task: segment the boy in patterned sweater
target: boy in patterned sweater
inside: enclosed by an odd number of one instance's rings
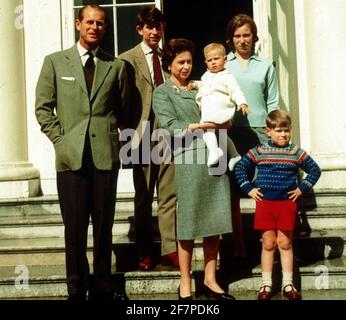
[[[290,142],[292,131],[291,119],[287,112],[280,110],[274,110],[267,115],[265,132],[270,139],[267,144],[253,148],[236,164],[235,172],[238,183],[243,191],[256,201],[254,228],[262,232],[262,252],[261,257],[262,281],[257,300],[267,300],[271,299],[272,273],[275,249],[279,249],[282,268],[282,294],[284,299],[293,300],[301,300],[301,293],[293,286],[293,260],[292,237],[297,211],[297,205],[296,200],[316,183],[321,174],[320,168],[312,158],[302,149]],[[308,175],[298,184],[299,169],[303,169]],[[254,181],[249,181],[255,166],[257,170],[257,175]]]

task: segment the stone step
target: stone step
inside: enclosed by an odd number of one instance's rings
[[[12,267],[0,267],[0,299],[22,299],[26,298],[41,299],[47,298],[62,299],[67,297],[65,266],[51,266],[30,266],[26,269],[20,266],[16,269]],[[333,290],[346,291],[346,256],[341,258],[317,260],[313,262],[296,261],[295,277],[294,281],[297,287],[303,291],[303,297],[307,291],[317,291],[323,293],[328,298]],[[159,299],[167,296],[177,300],[176,293],[180,278],[179,271],[160,266],[153,271],[143,272],[114,272],[114,279],[131,298],[142,299],[146,298]],[[218,281],[238,299],[255,300],[261,279],[261,272],[260,265],[250,263],[238,264],[232,263],[228,265],[218,265]],[[201,293],[201,287],[203,280],[203,263],[194,261],[192,265],[193,290],[198,299],[206,299]],[[280,292],[280,272],[279,263],[275,263],[273,274],[273,291]]]
[[[61,298],[67,298],[66,279],[65,265],[35,266],[27,266],[21,265],[16,267],[0,267],[0,299],[33,299],[54,298],[52,299]]]
[[[0,239],[26,239],[45,238],[64,237],[64,226],[60,214],[58,215],[43,215],[32,217],[22,217],[0,218]],[[114,236],[127,235],[131,232],[133,220],[130,217],[130,213],[123,212],[121,215],[119,214],[115,217],[112,231]],[[90,220],[88,235],[92,235],[92,224]]]
[[[56,265],[65,263],[64,252],[64,239],[62,235],[61,237],[24,238],[10,239],[0,239],[0,266],[33,265]],[[301,257],[316,259],[346,256],[346,229],[326,229],[324,230],[315,230],[302,234],[296,234],[294,238],[294,249],[297,255]],[[126,235],[113,235],[113,250],[115,254],[117,267],[120,270],[130,270],[137,267],[136,256],[136,250],[133,237]],[[260,234],[252,229],[244,231],[244,238],[247,254],[248,256],[257,258],[260,254],[261,250]],[[223,236],[220,247],[221,254],[226,260],[233,257],[233,237],[229,234]],[[193,260],[203,260],[202,240],[196,240]],[[155,238],[155,255],[158,262],[160,257],[160,238]],[[90,234],[88,238],[88,248],[90,261],[92,261],[92,235]]]
[[[346,300],[346,289],[324,289],[322,290],[303,290],[302,300],[306,301],[327,300]],[[165,294],[159,293],[161,294],[132,294],[128,295],[130,300],[144,300],[148,301],[153,300],[177,300],[177,293],[173,293]],[[232,295],[235,296],[237,301],[256,301],[258,292],[253,290],[244,290],[240,291],[232,292]],[[283,300],[281,292],[274,295],[271,299],[278,301]],[[243,305],[239,304],[232,304],[229,308],[233,314],[235,306],[236,308],[238,305],[243,312]],[[209,299],[199,295],[198,300],[209,300]],[[258,306],[256,303],[256,307]]]
[[[294,281],[297,287],[303,290],[328,289],[346,289],[346,256],[334,259],[325,259],[307,263],[299,261],[294,274]],[[156,270],[148,272],[127,272],[124,274],[126,286],[126,292],[129,294],[167,294],[175,291],[179,284],[179,271]],[[219,264],[218,277],[220,283],[224,288],[228,286],[229,292],[254,291],[258,290],[261,280],[261,265],[255,262],[251,263],[245,263],[236,265],[231,262],[226,265]],[[203,262],[199,261],[194,261],[192,268],[192,275],[194,279],[193,286],[193,291],[197,292],[197,296],[201,291],[201,286],[203,282]],[[272,289],[281,288],[279,263],[276,263],[273,272],[273,281],[276,285]],[[160,275],[160,282],[154,280]]]
[[[63,237],[64,233],[64,228],[60,214],[44,214],[37,215],[6,217],[0,217],[0,239],[16,239],[33,238],[56,237]],[[300,212],[297,220],[297,224],[296,228],[300,230],[313,230],[336,229],[346,229],[346,208],[342,207],[325,207],[307,211]],[[113,232],[113,236],[124,236],[133,234],[133,212],[127,211],[117,211],[114,221]],[[253,223],[253,210],[246,208],[242,211],[244,229],[252,229]],[[159,235],[156,213],[153,217],[153,223],[156,236],[160,236]],[[90,222],[89,234],[92,235],[92,226]]]
[[[16,239],[12,239],[0,240],[0,267],[6,267],[22,265],[31,266],[40,266],[63,265],[65,264],[65,243],[63,237],[55,237],[53,238]],[[93,240],[92,236],[88,236],[87,249],[87,254],[89,261],[92,261],[93,253],[92,255]],[[118,237],[113,235],[113,242],[118,242]],[[115,256],[113,258],[115,265]]]
[[[10,200],[0,199],[0,239],[15,239],[49,237],[62,237],[64,231],[57,196],[46,196],[34,198]],[[315,208],[308,201],[306,206],[302,206],[299,216],[297,227],[311,230],[328,229],[346,229],[346,206],[336,206],[340,203],[336,200],[334,207],[326,203],[323,206]],[[123,194],[118,197],[113,232],[114,236],[129,235],[133,234],[133,194]],[[244,198],[241,201],[242,215],[245,229],[251,229],[253,225],[253,216],[255,203],[252,199]],[[157,205],[154,201],[153,208],[153,224],[157,236],[159,235],[156,215]],[[92,233],[91,227],[88,233]]]
[[[306,261],[297,259],[296,266],[294,272],[294,282],[297,287],[303,290],[339,289],[346,289],[346,257],[344,256],[339,258],[318,260],[307,262]],[[261,282],[261,268],[259,264],[248,270],[244,268],[241,270],[238,269],[230,278],[229,283],[229,290],[233,292],[248,290],[258,290]],[[281,274],[280,263],[277,261],[274,266],[273,273],[273,289],[280,291],[281,283]],[[252,277],[248,277],[250,273]]]
[[[24,217],[46,215],[60,215],[60,209],[57,195],[47,195],[38,197],[26,198],[4,199],[0,199],[0,217],[11,217],[19,216]],[[346,208],[346,190],[339,190],[321,189],[312,193],[308,193],[300,199],[299,203],[302,210],[310,212],[317,208]],[[129,212],[133,214],[134,206],[134,193],[120,193],[117,195],[116,210],[117,213]],[[246,197],[241,199],[241,207],[243,212],[254,211],[255,203],[252,199]],[[156,212],[157,208],[156,197],[153,203],[153,212]]]
[[[46,215],[56,215],[60,214],[60,210],[57,195],[48,195],[44,196],[27,198],[0,199],[0,217],[13,217],[18,216],[22,217]],[[302,210],[310,212],[317,208],[346,208],[346,190],[340,189],[320,189],[306,194],[300,199],[299,203]],[[133,214],[134,204],[133,206],[134,197],[134,193],[117,193],[116,212],[129,212]],[[242,211],[246,212],[254,210],[255,202],[251,199],[242,197],[241,202]],[[153,211],[156,212],[157,206],[156,199],[154,199],[153,206]]]
[[[60,215],[60,209],[57,195],[47,195],[45,196],[26,198],[0,199],[0,217],[16,217],[14,216],[24,217],[46,215]],[[117,195],[116,210],[120,212],[129,212],[133,213],[133,203],[134,193],[122,193]]]

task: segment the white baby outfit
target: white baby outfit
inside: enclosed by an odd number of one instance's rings
[[[214,74],[208,70],[203,75],[200,81],[194,81],[198,90],[196,101],[200,107],[201,111],[201,123],[208,122],[219,124],[224,123],[232,119],[237,106],[243,104],[247,104],[245,97],[233,75],[226,69]],[[203,138],[207,146],[209,154],[207,163],[209,167],[215,165],[223,155],[223,150],[219,148],[217,139],[215,133],[210,131],[206,131],[203,136]],[[227,144],[228,153],[231,159],[229,163],[229,169],[232,171],[236,162],[240,160],[240,157],[231,139],[228,139]]]

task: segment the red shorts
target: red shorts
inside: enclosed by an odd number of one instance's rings
[[[272,230],[293,231],[295,224],[297,212],[297,203],[290,200],[263,200],[256,202],[256,206],[254,224],[254,229],[259,230]]]

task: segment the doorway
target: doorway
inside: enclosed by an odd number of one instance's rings
[[[252,0],[202,0],[198,1],[180,0],[162,0],[163,12],[166,19],[166,26],[165,39],[168,40],[174,38],[186,38],[194,42],[196,46],[196,52],[194,64],[194,69],[190,78],[197,79],[204,73],[205,69],[203,50],[204,46],[211,42],[219,42],[225,45],[227,52],[228,49],[225,43],[225,34],[226,26],[230,18],[239,13],[244,13],[253,16],[253,9]]]

